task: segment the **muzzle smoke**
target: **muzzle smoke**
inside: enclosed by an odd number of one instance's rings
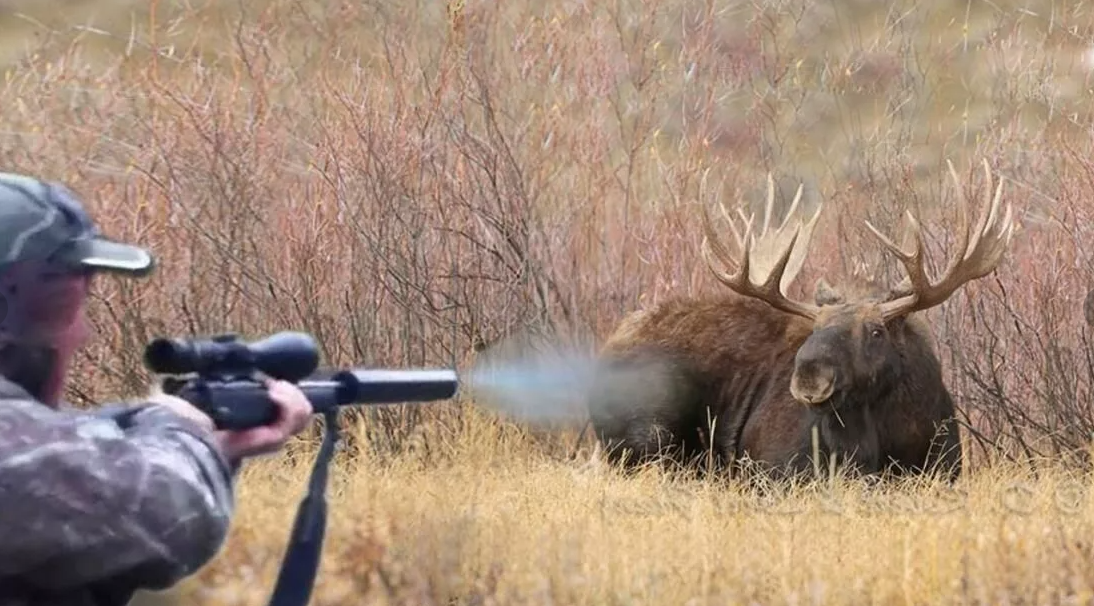
[[[467,389],[476,403],[506,416],[528,423],[558,423],[581,422],[587,417],[587,398],[597,374],[595,357],[587,348],[554,344],[547,341],[516,337],[481,353],[468,376]]]

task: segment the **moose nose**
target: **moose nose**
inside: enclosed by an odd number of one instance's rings
[[[803,381],[796,376],[790,379],[790,394],[802,404],[813,406],[824,403],[831,395],[835,391],[836,385],[835,377],[831,376],[819,377],[812,377],[812,381]]]
[[[827,401],[834,393],[837,380],[837,362],[839,348],[835,346],[841,339],[840,331],[832,328],[825,328],[816,332],[804,343],[795,356],[794,369],[790,384],[791,395],[800,403],[810,406],[815,406]]]
[[[790,390],[793,397],[800,403],[813,406],[818,405],[828,400],[834,392],[835,380],[834,372],[829,368],[818,368],[807,374],[800,372],[794,374],[791,379]]]

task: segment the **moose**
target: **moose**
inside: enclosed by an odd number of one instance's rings
[[[1009,202],[1001,213],[1002,182],[993,191],[990,165],[984,161],[986,209],[970,235],[966,198],[959,203],[958,250],[937,282],[927,277],[920,223],[907,211],[904,241],[900,247],[866,220],[866,226],[903,265],[907,278],[889,290],[870,278],[855,278],[843,289],[834,288],[822,277],[815,284],[814,303],[790,298],[786,290],[800,271],[823,204],[808,221],[800,217],[801,186],[778,230],[768,229],[775,191],[770,175],[764,221],[758,239],[753,233],[753,215],[736,212],[745,225],[743,238],[734,226],[739,255],[734,255],[715,232],[709,206],[702,204],[702,256],[708,270],[731,291],[706,298],[678,298],[627,316],[600,349],[598,378],[588,395],[589,419],[608,460],[627,469],[655,460],[710,464],[729,471],[752,469],[776,480],[823,472],[833,463],[860,477],[893,477],[938,473],[952,481],[962,474],[962,452],[954,402],[946,386],[930,331],[920,312],[943,303],[961,286],[996,270],[1015,231]],[[949,171],[960,192],[960,181],[951,164]],[[723,217],[733,221],[723,205]]]

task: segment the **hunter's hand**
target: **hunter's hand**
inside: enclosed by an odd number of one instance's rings
[[[277,451],[293,436],[299,433],[308,425],[313,413],[313,407],[307,398],[297,386],[289,382],[267,379],[265,382],[271,399],[278,407],[278,419],[270,425],[240,431],[218,430],[216,434],[227,457],[232,460],[236,460]]]

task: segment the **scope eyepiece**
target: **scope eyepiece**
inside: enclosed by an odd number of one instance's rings
[[[234,332],[208,338],[185,339],[156,338],[147,345],[144,354],[145,365],[157,374],[249,374],[257,370],[276,379],[297,381],[313,373],[319,362],[318,346],[308,333],[286,331],[275,334],[252,343],[243,342]]]

